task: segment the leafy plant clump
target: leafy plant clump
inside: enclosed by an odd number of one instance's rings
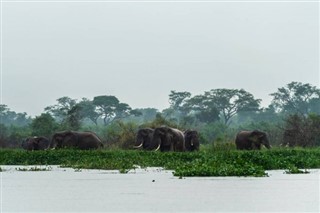
[[[173,170],[175,176],[183,177],[202,176],[253,176],[257,177],[266,176],[266,170],[270,170],[283,169],[288,171],[287,173],[294,174],[303,172],[303,170],[314,168],[320,168],[320,148],[301,149],[278,149],[255,151],[238,151],[227,147],[226,149],[222,148],[216,149],[207,149],[196,152],[187,152],[183,153],[171,152],[161,153],[163,152],[152,152],[133,150],[94,150],[90,151],[65,149],[61,150],[52,150],[29,152],[21,150],[5,149],[0,150],[0,165],[59,165],[65,167],[70,167],[80,171],[83,169],[94,169],[117,170],[121,173],[126,173],[130,170],[135,169],[138,165],[142,168],[149,167],[161,167],[169,170]]]
[[[291,166],[288,168],[289,169],[285,171],[285,174],[306,174],[311,173],[305,169],[306,170],[301,170],[299,169],[295,166]]]

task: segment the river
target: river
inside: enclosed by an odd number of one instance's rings
[[[35,166],[0,166],[4,170],[0,174],[1,185],[0,212],[320,212],[319,185],[320,170],[309,170],[310,174],[284,174],[284,170],[268,171],[269,177],[256,178],[252,177],[189,177],[181,179],[172,175],[172,171],[168,171],[157,168],[138,169],[132,170],[125,174],[121,174],[117,171],[95,170],[78,170],[70,168],[61,168],[57,166],[46,167],[51,171],[27,171]]]

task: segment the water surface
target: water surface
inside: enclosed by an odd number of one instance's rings
[[[137,169],[125,174],[121,174],[117,171],[93,170],[77,170],[69,168],[60,168],[52,165],[51,171],[17,171],[16,168],[31,168],[20,166],[0,166],[4,170],[1,174],[1,212],[320,212],[319,203],[319,170],[310,170],[311,174],[302,174],[288,175],[281,171],[269,171],[269,177],[258,178],[248,177],[204,177],[180,178],[172,176],[172,171],[167,171],[157,168]]]

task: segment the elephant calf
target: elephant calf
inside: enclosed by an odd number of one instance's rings
[[[236,146],[238,150],[259,150],[261,149],[261,145],[263,145],[267,148],[270,149],[271,147],[266,133],[258,130],[253,130],[255,131],[241,131],[237,134],[235,142]]]

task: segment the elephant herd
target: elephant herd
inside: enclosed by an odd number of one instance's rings
[[[198,132],[194,130],[187,130],[183,132],[175,128],[163,126],[162,127],[158,127],[154,129],[149,128],[145,128],[138,130],[135,143],[134,148],[148,150],[159,150],[163,152],[168,151],[176,151],[180,152],[187,151],[198,151],[200,145],[199,141]]]
[[[85,150],[102,148],[103,144],[101,140],[95,133],[91,132],[64,131],[60,132],[58,132],[53,135],[51,141],[48,138],[44,137],[30,137],[26,139],[22,142],[22,148],[23,148],[30,151],[33,150],[40,150],[60,148],[75,148]]]
[[[190,151],[198,151],[200,146],[199,135],[196,130],[188,130],[182,131],[178,129],[165,126],[161,126],[154,129],[150,128],[144,128],[137,130],[136,137],[133,147],[135,149],[152,150],[165,152],[172,151],[179,152]],[[103,148],[103,144],[100,138],[95,133],[91,132],[65,131],[54,133],[50,141],[48,138],[40,136],[38,137],[29,137],[22,142],[22,148],[30,151],[33,150],[59,149],[60,148],[74,148],[84,150]],[[271,148],[266,133],[258,130],[252,131],[240,131],[236,136],[235,142],[237,150],[260,150],[262,145],[269,149]]]

